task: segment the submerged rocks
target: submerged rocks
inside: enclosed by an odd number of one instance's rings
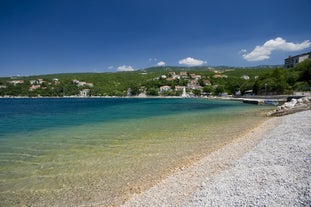
[[[296,99],[291,99],[291,101],[289,102],[284,103],[283,105],[279,106],[274,110],[267,113],[267,116],[281,116],[294,113],[297,112],[311,109],[311,97],[302,97],[304,98]]]

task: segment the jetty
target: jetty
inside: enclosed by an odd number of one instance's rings
[[[231,100],[238,101],[242,101],[243,103],[259,105],[279,105],[289,100],[291,96],[287,96],[284,95],[280,96],[254,96],[238,97],[234,96],[226,97],[222,97],[221,99]]]
[[[305,97],[301,98],[298,99],[294,98],[293,98],[289,101],[285,102],[283,105],[277,106],[278,107],[274,110],[267,113],[267,116],[281,116],[290,114],[303,111],[310,110],[311,110],[311,97]]]

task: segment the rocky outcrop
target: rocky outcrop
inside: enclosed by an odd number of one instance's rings
[[[267,116],[281,116],[294,113],[311,109],[311,97],[302,97],[304,98],[297,99],[293,99],[289,102],[284,103],[283,105],[279,106],[274,110],[267,113]]]

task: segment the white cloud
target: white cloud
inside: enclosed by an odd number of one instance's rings
[[[244,49],[239,52],[241,52],[244,59],[248,61],[259,61],[267,59],[269,59],[272,52],[273,51],[277,50],[286,51],[297,51],[305,49],[311,46],[311,42],[309,40],[305,40],[305,41],[301,43],[297,43],[287,42],[283,38],[279,37],[278,38],[269,40],[262,45],[260,46],[256,46],[254,50],[249,53]]]
[[[247,50],[245,49],[241,49],[239,52],[239,54],[243,54],[247,53]]]
[[[108,66],[108,69],[113,69],[115,67],[113,66]]]
[[[207,62],[205,61],[204,61],[196,59],[189,57],[179,60],[179,64],[181,64],[189,66],[199,66],[204,64],[205,63]]]
[[[116,69],[119,71],[134,71],[134,68],[131,66],[123,65],[121,66],[120,66]]]
[[[161,61],[157,63],[157,66],[165,66],[167,64],[163,61]]]
[[[157,61],[157,58],[149,58],[148,60],[151,62],[156,61]]]

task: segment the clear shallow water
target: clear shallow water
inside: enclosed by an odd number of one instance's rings
[[[264,118],[257,115],[261,107],[243,104],[239,102],[198,99],[0,99],[0,201],[5,206],[25,206],[29,205],[40,206],[75,206],[101,203],[105,205],[122,203],[122,199],[131,194],[142,190],[150,186],[152,182],[159,179],[179,166],[188,162],[192,156],[207,153],[231,140],[240,132],[254,125]]]

